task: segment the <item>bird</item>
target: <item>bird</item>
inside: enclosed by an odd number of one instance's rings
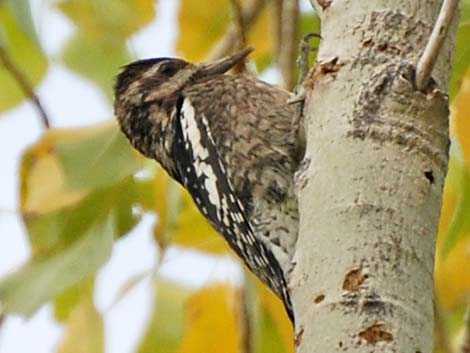
[[[298,211],[294,185],[294,173],[298,168],[304,152],[301,135],[302,127],[295,105],[288,103],[293,94],[277,86],[266,83],[248,74],[230,75],[229,70],[246,59],[253,49],[246,48],[217,61],[206,63],[192,63],[179,58],[162,57],[138,60],[125,66],[117,76],[114,89],[115,95],[114,106],[115,114],[121,129],[133,147],[145,156],[158,162],[170,176],[188,190],[198,209],[254,274],[282,299],[289,317],[294,320],[293,309],[288,286],[289,277],[294,265],[293,258],[298,230]]]

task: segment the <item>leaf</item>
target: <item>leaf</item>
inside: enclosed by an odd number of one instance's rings
[[[468,255],[468,250],[470,233],[467,232],[465,237],[461,237],[452,248],[448,256],[444,260],[441,256],[437,258],[435,268],[435,281],[436,291],[442,305],[443,309],[448,310],[456,309],[460,306],[465,306],[468,301],[468,294],[470,290],[470,258]]]
[[[91,275],[107,260],[110,255],[113,242],[113,232],[111,216],[90,228],[83,236],[61,252],[45,258],[39,257],[34,259],[17,272],[7,277],[0,282],[0,304],[6,312],[29,316],[51,299],[76,283]]]
[[[48,62],[39,45],[34,34],[27,23],[30,19],[29,8],[24,4],[24,0],[21,0],[21,9],[19,3],[14,6],[16,12],[13,12],[8,2],[0,2],[0,45],[6,52],[10,60],[28,83],[33,88],[39,84],[45,75],[48,66]],[[25,96],[18,84],[11,74],[0,61],[0,80],[1,84],[0,105],[0,112],[8,110],[14,107],[25,100]],[[20,12],[24,21],[19,21],[19,17]]]
[[[463,165],[459,165],[455,162],[450,164],[450,167],[455,168],[454,174],[449,173],[447,178],[449,183],[453,182],[452,177],[458,178],[455,182],[459,182],[459,198],[457,202],[457,206],[454,213],[449,227],[446,233],[444,241],[441,248],[441,254],[444,260],[446,259],[450,252],[456,245],[459,240],[462,236],[470,234],[470,172]]]
[[[83,280],[75,284],[58,295],[54,300],[54,309],[55,319],[60,322],[64,322],[68,320],[72,311],[80,304],[84,296],[92,296],[93,294],[95,279],[94,277],[88,277]]]
[[[155,0],[63,0],[58,2],[56,6],[66,15],[91,42],[95,44],[99,43],[108,47],[109,45],[113,46],[117,43],[124,43],[124,40],[144,27],[154,19],[155,15]]]
[[[286,313],[284,306],[281,300],[262,283],[259,279],[245,268],[245,298],[247,298],[247,311],[249,316],[252,329],[252,341],[254,353],[268,353],[272,352],[281,353],[294,353],[294,346],[292,343],[294,340],[294,336],[292,324]]]
[[[61,54],[64,64],[71,69],[90,80],[101,88],[110,101],[113,97],[113,92],[114,78],[118,73],[121,67],[131,61],[131,57],[124,42],[108,43],[95,42],[84,36],[79,33],[67,43]]]
[[[3,0],[5,4],[11,11],[13,15],[14,15],[19,26],[24,32],[28,34],[29,38],[39,45],[39,41],[33,21],[30,4],[30,0]]]
[[[444,229],[440,226],[440,234],[444,232],[445,236],[440,236],[444,239],[440,245],[440,253],[444,260],[463,236],[467,235],[470,231],[470,144],[468,138],[470,131],[470,125],[468,122],[468,114],[470,114],[470,106],[467,101],[470,97],[470,76],[467,76],[462,86],[461,92],[452,105],[452,113],[451,117],[452,127],[451,133],[454,138],[451,151],[451,156],[448,173],[444,190],[444,198],[443,209],[441,217],[441,226],[444,222],[448,226]],[[448,199],[452,196],[455,205],[451,213],[447,212]],[[461,151],[456,152],[460,147]]]
[[[142,167],[141,160],[117,126],[113,123],[102,126],[98,126],[94,129],[87,129],[86,133],[82,133],[56,142],[55,149],[67,178],[68,185],[74,190],[107,187],[112,185],[133,174]]]
[[[222,236],[218,234],[198,210],[195,205],[189,194],[185,191],[182,198],[180,209],[172,229],[172,245],[178,245],[184,247],[188,247],[196,250],[214,254],[222,254],[231,251]]]
[[[102,317],[95,307],[92,300],[92,295],[90,294],[85,296],[80,302],[78,306],[74,308],[70,315],[67,325],[67,330],[64,338],[58,349],[58,353],[100,353],[104,352],[105,343],[104,342],[104,325]]]
[[[177,52],[190,61],[202,61],[210,52],[215,45],[222,39],[224,34],[233,21],[232,8],[228,0],[214,2],[209,0],[181,0],[179,16],[179,36],[177,42]],[[267,6],[262,12],[253,26],[248,33],[247,40],[247,45],[252,45],[256,49],[250,57],[256,62],[258,71],[261,72],[273,62],[273,49],[274,45],[272,36],[268,35],[273,32],[271,15]],[[210,7],[210,11],[206,10]]]
[[[158,279],[156,286],[157,289],[152,317],[145,334],[141,342],[137,351],[139,353],[177,353],[183,335],[184,325],[184,304],[186,300],[192,292],[189,288],[183,286],[167,280]]]
[[[460,89],[461,83],[465,75],[468,70],[470,63],[470,47],[468,44],[470,41],[470,15],[466,18],[462,18],[459,27],[457,35],[456,48],[454,62],[454,64],[449,90],[451,100],[455,98]]]
[[[20,303],[13,303],[13,310],[24,310],[24,314],[29,314],[45,301],[78,282],[85,276],[76,270],[75,277],[67,273],[67,266],[72,266],[69,261],[75,261],[74,266],[78,266],[90,276],[109,255],[111,245],[114,237],[127,233],[139,219],[132,213],[132,208],[142,200],[146,200],[148,194],[152,194],[152,183],[134,180],[131,176],[125,177],[119,170],[113,169],[113,177],[101,178],[98,166],[94,168],[94,178],[115,184],[108,188],[71,191],[68,187],[56,153],[57,145],[66,141],[86,141],[88,145],[99,144],[107,138],[102,138],[103,132],[108,133],[114,130],[109,128],[87,129],[48,132],[39,143],[28,150],[23,159],[22,172],[21,204],[31,242],[34,257],[31,263],[11,278],[17,281],[32,281],[30,277],[45,277],[48,271],[52,272],[51,283],[43,281],[43,288],[39,288],[41,284],[33,282],[34,292],[42,290],[44,293],[26,309],[19,307]],[[107,159],[100,162],[103,166],[111,169],[119,167],[105,163],[129,163],[129,159],[119,160],[126,154],[119,148],[112,148],[120,145],[111,137],[111,144],[105,148],[102,156],[97,156],[97,150],[93,149],[86,150],[89,146],[71,144],[76,149],[70,148],[72,156],[83,156],[83,149],[97,160],[101,157]],[[87,234],[93,231],[95,225],[109,219],[111,231],[105,241],[98,244],[96,249]],[[75,254],[83,247],[87,247],[86,253],[93,258]],[[63,271],[64,280],[50,270],[49,266],[53,266],[56,271]],[[69,314],[64,308],[57,315],[63,319]],[[22,290],[13,285],[12,297]],[[118,158],[107,155],[113,152],[119,154]],[[100,235],[94,235],[93,240],[100,241]],[[74,302],[73,296],[65,300]],[[77,186],[95,186],[96,180],[90,185]],[[6,288],[12,287],[9,280]],[[86,184],[86,180],[80,178],[81,182]],[[112,136],[117,136],[115,128]],[[78,164],[83,161],[78,158]]]
[[[470,168],[470,118],[469,120],[470,112],[470,70],[465,78],[464,78],[458,95],[452,103],[451,110],[451,135],[456,138],[462,151],[465,162],[468,168]]]
[[[22,183],[21,194],[21,204],[22,212],[27,218],[53,212],[76,204],[81,201],[88,195],[88,191],[84,190],[77,190],[73,191],[69,189],[65,176],[62,171],[57,158],[53,150],[54,145],[58,139],[65,138],[66,135],[54,131],[46,133],[40,141],[26,152],[23,157],[21,172],[21,179]]]
[[[169,177],[163,169],[159,168],[155,177],[154,210],[158,216],[158,221],[155,227],[155,237],[158,244],[163,250],[171,241],[171,245],[177,245],[212,254],[221,254],[231,251],[221,235],[218,234],[197,209],[189,194],[178,184]]]
[[[240,325],[241,300],[240,293],[231,286],[219,284],[204,288],[193,295],[187,302],[185,307],[186,317],[186,328],[179,353],[218,353],[222,351],[225,353],[237,353],[242,351],[242,338],[244,330]]]
[[[60,253],[83,234],[92,225],[96,222],[112,215],[114,234],[116,238],[128,233],[139,221],[140,216],[133,213],[132,209],[144,196],[149,191],[134,179],[128,178],[112,187],[95,191],[80,203],[72,207],[46,214],[34,216],[30,215],[25,219],[34,255]]]
[[[204,59],[214,45],[222,36],[224,32],[230,23],[230,3],[226,0],[222,1],[202,0],[181,0],[178,19],[179,27],[179,34],[176,47],[177,52],[190,61],[200,61]]]
[[[97,174],[92,175],[98,180],[111,181],[116,183],[106,188],[78,190],[71,190],[69,186],[56,154],[56,145],[63,141],[85,139],[96,134],[96,129],[84,129],[56,131],[52,130],[45,134],[41,140],[27,151],[23,158],[21,170],[21,210],[26,223],[34,256],[59,252],[66,248],[87,231],[90,226],[112,214],[114,222],[113,226],[117,236],[125,234],[136,225],[139,218],[133,211],[133,207],[141,203],[148,203],[148,198],[153,192],[153,186],[151,182],[142,180],[138,181],[130,175],[120,180],[116,178],[120,171],[116,170],[118,166],[108,165],[116,174],[109,178],[104,178]],[[107,166],[107,161],[103,161],[103,165]],[[90,181],[91,185],[97,181]]]
[[[171,239],[174,226],[180,210],[182,191],[180,186],[168,176],[168,174],[160,167],[158,170],[154,180],[155,184],[154,193],[154,201],[152,209],[158,216],[158,221],[155,226],[154,231],[154,237],[160,248],[162,249],[166,248]]]
[[[256,49],[250,57],[255,61],[257,67],[257,71],[261,73],[273,62],[274,44],[273,35],[267,35],[274,32],[272,17],[272,15],[269,7],[265,7],[251,30],[248,32],[247,43],[248,46],[252,46]]]

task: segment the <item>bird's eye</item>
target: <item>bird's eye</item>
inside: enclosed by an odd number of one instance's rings
[[[178,70],[178,67],[173,62],[169,61],[165,62],[164,62],[159,66],[158,71],[160,73],[168,77],[170,77],[174,75]]]

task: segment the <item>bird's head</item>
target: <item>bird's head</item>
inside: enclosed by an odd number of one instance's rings
[[[207,79],[215,75],[223,74],[242,61],[248,55],[254,50],[251,48],[246,48],[232,55],[211,63],[205,63],[193,64],[181,59],[175,58],[158,58],[139,60],[126,65],[117,77],[115,88],[115,105],[118,109],[120,105],[125,102],[132,104],[137,104],[154,103],[161,104],[162,101],[167,100],[173,101],[171,98],[179,95],[182,90],[188,85],[196,83],[201,80]]]
[[[232,55],[211,63],[202,63],[194,64],[178,58],[159,58],[139,60],[126,65],[117,77],[115,85],[115,113],[122,130],[136,149],[148,157],[160,160],[163,154],[169,152],[169,146],[164,146],[171,143],[172,133],[168,128],[172,117],[176,110],[177,103],[185,87],[224,73],[243,60],[253,49],[247,48]]]

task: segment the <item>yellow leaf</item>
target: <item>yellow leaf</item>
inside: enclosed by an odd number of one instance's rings
[[[172,230],[173,237],[172,238],[174,244],[194,249],[205,252],[217,254],[226,253],[230,251],[228,246],[222,236],[218,234],[197,209],[193,201],[187,192],[184,192],[183,196],[182,205],[178,215],[177,221]]]
[[[470,71],[464,79],[457,97],[456,97],[452,106],[452,114],[451,119],[452,127],[451,131],[453,136],[457,138],[460,147],[464,155],[467,167],[470,168]]]
[[[92,295],[84,297],[80,304],[71,312],[67,325],[67,331],[63,340],[58,350],[58,353],[99,353],[104,352],[104,327],[102,318],[100,314],[96,309],[92,301]]]
[[[460,304],[464,304],[468,298],[468,294],[470,291],[470,245],[468,240],[470,235],[469,233],[459,241],[443,262],[438,256],[436,263],[435,270],[435,281],[436,289],[442,308],[447,310],[455,308]]]
[[[242,352],[242,329],[240,325],[240,313],[242,310],[240,300],[240,293],[232,287],[228,285],[213,285],[215,286],[205,288],[193,295],[186,303],[186,328],[185,332],[179,353],[237,353]]]
[[[53,303],[54,305],[54,309],[55,319],[58,321],[63,322],[69,319],[70,314],[77,306],[81,304],[84,296],[89,295],[93,295],[95,279],[94,277],[86,277],[85,279],[77,283],[63,292],[56,296]]]
[[[270,7],[264,9],[251,30],[248,32],[247,45],[253,46],[256,49],[250,57],[255,60],[258,70],[262,71],[265,67],[271,63],[273,55],[274,41],[274,30],[271,9]]]
[[[179,35],[177,43],[177,51],[186,59],[190,61],[201,61],[206,57],[210,50],[222,36],[230,22],[230,4],[228,0],[220,0],[216,1],[210,0],[180,0],[179,25]]]
[[[25,154],[23,158],[23,163],[21,171],[22,177],[21,200],[21,205],[22,211],[26,218],[36,217],[48,213],[70,206],[77,203],[87,196],[88,192],[83,190],[79,190],[73,191],[68,187],[65,176],[60,166],[58,158],[53,148],[57,141],[66,137],[70,136],[69,132],[56,130],[52,130],[45,133],[39,143],[29,149]]]
[[[259,295],[259,300],[261,308],[266,310],[274,321],[276,329],[281,337],[283,345],[283,349],[280,348],[279,351],[291,353],[294,353],[294,333],[292,324],[285,310],[283,302],[258,279],[256,277],[256,281]]]
[[[230,1],[226,0],[220,1],[202,0],[182,0],[180,5],[179,22],[179,36],[177,44],[177,51],[189,61],[202,61],[210,52],[213,47],[222,39],[225,32],[233,21],[233,15]],[[273,46],[273,32],[272,17],[269,9],[265,8],[254,25],[248,32],[247,45],[251,45],[255,47],[255,51],[251,56],[261,70],[269,64],[272,58]]]
[[[21,194],[21,203],[22,211],[26,218],[34,217],[68,207],[77,203],[84,199],[97,181],[101,181],[104,186],[107,181],[116,182],[117,174],[121,179],[136,170],[138,166],[137,157],[132,154],[131,150],[127,151],[127,141],[124,149],[114,142],[116,136],[120,137],[120,133],[116,129],[116,124],[113,120],[90,127],[77,129],[48,130],[42,137],[40,141],[26,151],[23,157],[23,162],[21,170],[22,183]],[[91,146],[98,141],[102,144],[89,151],[85,150],[86,145]],[[118,171],[113,171],[112,167],[127,171],[125,175],[119,176]],[[84,165],[83,161],[78,159],[79,153],[88,155],[80,157],[90,164]],[[62,150],[72,144],[76,147],[70,154],[71,147],[62,153]],[[83,174],[88,171],[98,173],[92,177]],[[79,185],[75,180],[79,177],[86,180]],[[107,169],[109,175],[102,175],[97,172]],[[68,177],[64,172],[69,171]],[[120,167],[119,163],[125,164]],[[113,154],[120,154],[114,157]],[[69,167],[65,171],[64,167]],[[62,155],[57,154],[61,151]]]

